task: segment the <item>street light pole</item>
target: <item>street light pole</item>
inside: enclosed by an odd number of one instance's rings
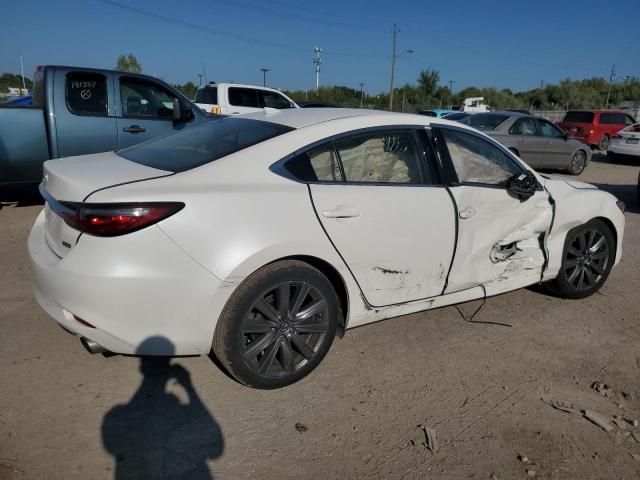
[[[203,85],[202,84],[202,80],[203,74],[200,73],[196,75],[199,77],[199,86]]]
[[[266,86],[266,73],[270,71],[270,69],[264,67],[260,69],[262,71],[263,75],[263,86],[267,87]]]
[[[393,111],[393,93],[395,74],[395,69],[397,57],[396,53],[397,39],[397,27],[395,23],[394,25],[392,45],[392,56],[391,75],[389,95],[389,111]]]
[[[364,92],[363,91],[364,83],[360,83],[360,92],[361,96],[360,101],[360,108],[364,108],[363,107]]]
[[[615,77],[615,63],[612,67],[610,75],[608,92],[607,95],[605,109],[608,108],[611,90],[612,84]]]
[[[322,49],[318,47],[314,47],[314,52],[316,56],[313,61],[314,65],[315,65],[316,81],[316,94],[318,93],[319,89],[319,84],[320,66],[322,62],[321,55]]]

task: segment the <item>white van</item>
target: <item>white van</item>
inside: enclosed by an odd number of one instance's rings
[[[208,113],[227,115],[236,115],[260,111],[266,107],[278,109],[299,108],[296,103],[281,92],[271,88],[248,85],[220,83],[211,82],[206,85],[198,88],[195,100],[196,105]]]

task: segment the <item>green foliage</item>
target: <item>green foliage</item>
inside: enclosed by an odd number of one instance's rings
[[[136,73],[142,73],[142,68],[136,57],[130,53],[127,55],[121,54],[118,58],[116,63],[115,70]]]
[[[18,88],[22,88],[23,84],[21,75],[8,73],[3,73],[0,77],[0,94],[4,95],[8,93],[8,87]],[[28,90],[32,91],[33,81],[25,76],[25,85]]]
[[[193,82],[190,81],[182,85],[176,84],[175,83],[174,87],[188,98],[190,99],[194,99],[198,88]]]

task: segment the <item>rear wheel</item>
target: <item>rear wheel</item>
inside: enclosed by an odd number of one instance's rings
[[[567,235],[564,247],[562,264],[557,277],[551,286],[559,294],[567,298],[575,299],[588,297],[597,291],[605,282],[611,270],[615,257],[615,243],[613,235],[608,226],[600,220],[594,220],[571,230]]]
[[[601,151],[606,151],[608,147],[609,143],[609,137],[608,135],[604,135],[600,141],[598,145],[598,149]]]
[[[583,150],[579,150],[573,154],[568,170],[571,175],[580,175],[584,170],[586,166],[587,158],[586,154]]]
[[[232,376],[242,383],[255,388],[270,389],[282,387],[298,381],[308,374],[319,364],[330,348],[342,315],[339,300],[330,282],[320,271],[300,261],[282,261],[267,266],[248,277],[233,294],[219,319],[214,336],[213,351],[220,362]]]

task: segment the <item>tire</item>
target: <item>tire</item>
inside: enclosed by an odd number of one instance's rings
[[[605,282],[611,270],[615,257],[616,246],[613,234],[610,229],[603,221],[595,219],[569,231],[565,240],[561,267],[557,277],[550,286],[554,292],[566,298],[576,299],[585,298],[596,292]]]
[[[513,148],[509,148],[509,152],[510,150],[515,156],[519,158],[519,153],[517,149]]]
[[[342,313],[338,297],[330,282],[320,271],[301,261],[287,260],[267,265],[250,276],[238,287],[227,303],[217,323],[212,346],[214,354],[229,374],[242,384],[259,389],[271,389],[280,388],[301,380],[317,366],[329,350],[335,337],[338,326],[342,319]]]
[[[609,136],[605,134],[602,138],[598,144],[598,149],[601,151],[607,151],[609,144]]]
[[[584,170],[586,166],[587,161],[587,157],[586,153],[582,150],[577,150],[573,155],[568,169],[568,173],[572,175],[580,175]]]

